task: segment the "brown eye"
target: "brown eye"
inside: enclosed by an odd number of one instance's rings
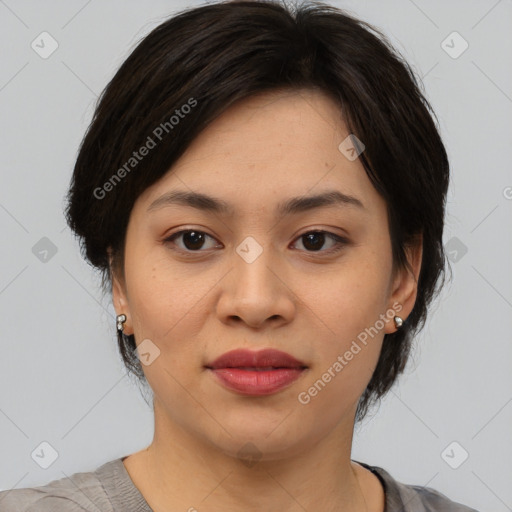
[[[349,243],[347,239],[326,231],[317,230],[319,231],[312,231],[302,234],[297,240],[303,240],[303,246],[307,252],[315,252],[330,253],[337,252],[343,248],[343,247]],[[325,243],[326,239],[330,239],[334,241],[330,249],[325,250],[321,250]]]
[[[191,230],[183,230],[175,233],[163,241],[175,244],[175,239],[182,238],[182,243],[184,247],[177,246],[179,249],[185,251],[197,252],[202,249],[204,245],[207,238],[214,239],[204,232],[190,229]]]
[[[347,239],[326,231],[317,230],[315,231],[310,231],[299,236],[297,240],[301,240],[305,251],[311,253],[317,252],[330,254],[338,252],[350,242]],[[215,245],[205,248],[206,239],[216,240],[213,237],[202,231],[191,229],[179,231],[166,238],[163,242],[177,247],[177,250],[184,252],[205,252],[201,249],[209,249],[215,247]],[[331,241],[331,247],[326,250],[322,250],[329,238]],[[175,242],[181,239],[181,243]]]

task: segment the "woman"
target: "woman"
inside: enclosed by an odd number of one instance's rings
[[[79,152],[69,193],[67,222],[80,239],[86,260],[103,272],[105,289],[112,293],[120,351],[127,369],[149,384],[153,394],[155,428],[153,441],[146,449],[109,462],[90,473],[82,473],[38,487],[0,492],[1,511],[178,511],[255,510],[380,512],[473,511],[432,489],[398,483],[386,470],[350,459],[354,425],[389,390],[405,367],[413,337],[425,323],[427,308],[438,292],[445,263],[442,240],[449,167],[446,152],[413,72],[378,30],[326,4],[304,4],[293,9],[276,2],[238,1],[206,5],[177,14],[151,32],[130,55],[104,91]]]

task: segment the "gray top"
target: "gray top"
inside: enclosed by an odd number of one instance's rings
[[[0,512],[153,512],[140,492],[135,486],[124,466],[123,457],[105,463],[92,472],[75,473],[68,478],[63,478],[38,487],[15,489],[0,492]],[[394,480],[392,476],[382,468],[355,461],[374,473],[384,485],[386,499],[385,512],[478,512],[476,510],[450,500],[444,495],[431,488],[403,484]]]

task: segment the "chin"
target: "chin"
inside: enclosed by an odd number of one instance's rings
[[[215,434],[208,432],[205,436],[210,444],[228,456],[249,461],[271,461],[280,460],[300,455],[316,444],[326,433],[317,432],[318,427],[312,424],[311,429],[301,420],[293,419],[293,413],[287,417],[290,411],[280,414],[278,421],[275,415],[271,424],[263,418],[257,418],[253,416],[223,424],[223,428],[218,428]]]

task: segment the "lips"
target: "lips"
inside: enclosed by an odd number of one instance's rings
[[[257,396],[273,394],[288,386],[299,377],[308,368],[305,364],[287,353],[272,349],[257,351],[239,349],[225,353],[214,361],[206,366],[214,375],[219,383],[231,390],[241,394]]]
[[[272,349],[268,349],[255,352],[248,350],[238,349],[226,353],[215,360],[207,367],[214,369],[225,368],[242,368],[260,370],[278,368],[305,368],[306,365],[292,356],[284,352]]]

